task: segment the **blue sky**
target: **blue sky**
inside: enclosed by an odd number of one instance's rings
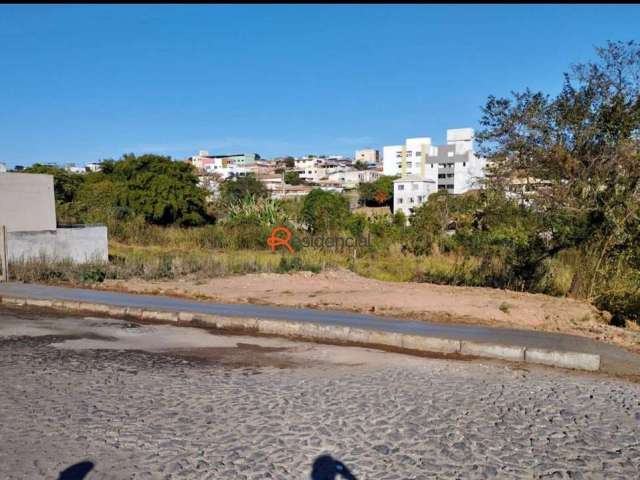
[[[180,159],[203,148],[216,153],[257,152],[264,156],[316,153],[353,155],[354,149],[400,143],[407,136],[431,136],[435,142],[443,142],[446,128],[477,127],[482,105],[490,94],[502,95],[528,87],[553,93],[559,89],[563,73],[571,63],[593,59],[593,47],[611,39],[640,40],[640,6],[528,6],[332,5],[222,6],[65,6],[0,6],[0,161],[12,165],[45,162],[81,164],[103,158],[118,158],[125,152],[167,154]]]

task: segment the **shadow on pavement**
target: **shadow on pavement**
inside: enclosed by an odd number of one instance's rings
[[[341,462],[328,455],[324,455],[316,458],[313,464],[311,474],[311,480],[335,480],[339,478],[343,478],[347,480],[357,480],[357,479],[346,466]]]
[[[310,479],[313,480],[336,480],[340,478],[347,480],[358,480],[351,472],[346,465],[329,455],[324,455],[316,458],[313,464]],[[94,463],[89,461],[83,461],[69,467],[59,474],[58,480],[81,480],[85,479],[87,475],[94,467]]]
[[[60,473],[58,480],[80,480],[84,479],[89,472],[93,469],[95,463],[88,461],[84,461],[73,465],[69,467]]]

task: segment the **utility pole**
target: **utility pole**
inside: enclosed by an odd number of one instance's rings
[[[282,198],[284,201],[285,195],[285,178],[286,164],[282,172]]]
[[[6,226],[2,225],[0,228],[0,267],[1,271],[0,276],[0,282],[8,282],[9,278],[8,271],[8,251],[6,230]]]

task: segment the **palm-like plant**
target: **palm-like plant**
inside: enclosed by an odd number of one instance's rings
[[[243,224],[250,223],[255,225],[268,226],[273,226],[282,224],[286,219],[285,213],[280,202],[275,199],[258,197],[251,195],[245,197],[242,201],[229,206],[225,223],[234,224]]]

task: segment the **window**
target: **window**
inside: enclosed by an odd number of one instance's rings
[[[403,203],[403,199],[402,198],[398,198],[398,204],[402,204]]]
[[[399,191],[403,191],[404,189],[404,185],[400,184],[402,185],[398,185],[398,189]]]
[[[409,200],[410,203],[414,203],[414,201],[413,197],[410,197]]]
[[[467,166],[466,165],[466,162],[463,162],[463,167]]]
[[[417,183],[413,183],[412,185],[412,189],[414,190],[418,190],[419,188],[419,184]]]
[[[421,203],[422,202],[424,197],[422,196],[418,196],[417,199],[418,203]]]
[[[438,177],[440,179],[446,178],[446,174],[439,174]]]
[[[446,188],[446,186],[444,185],[439,185],[438,188],[438,190],[445,190]]]
[[[453,178],[454,176],[454,174],[453,173],[449,173],[448,175],[447,173],[447,178]]]

